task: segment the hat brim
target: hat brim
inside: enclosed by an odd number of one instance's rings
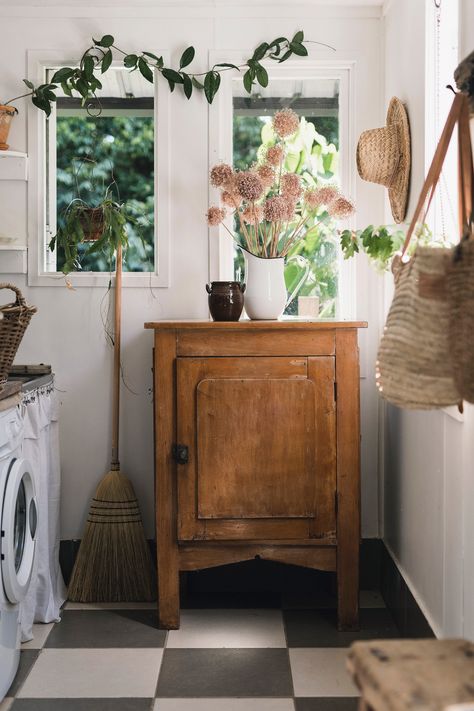
[[[387,125],[392,124],[396,124],[399,132],[400,157],[398,166],[393,181],[388,189],[388,193],[391,207],[392,214],[396,223],[402,223],[406,215],[410,183],[411,161],[410,130],[407,112],[403,103],[398,98],[393,97],[390,102],[387,112],[387,116],[386,121]]]

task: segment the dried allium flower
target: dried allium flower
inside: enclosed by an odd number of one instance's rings
[[[292,109],[286,108],[275,113],[272,123],[274,131],[282,138],[292,135],[299,129],[299,117]]]
[[[328,210],[329,213],[333,218],[342,220],[347,218],[354,213],[355,209],[354,204],[349,200],[342,196],[339,196],[329,205]]]
[[[257,168],[257,173],[264,187],[264,188],[268,188],[272,186],[275,180],[275,172],[273,167],[270,164],[266,163]]]
[[[263,185],[261,180],[257,174],[250,171],[243,171],[237,174],[236,183],[239,195],[245,199],[252,202],[258,199],[263,194]]]
[[[283,219],[288,222],[290,222],[294,219],[296,210],[296,201],[290,197],[284,195],[285,203],[285,215]]]
[[[221,195],[221,199],[223,204],[230,208],[237,209],[240,205],[242,201],[241,196],[236,193],[230,192],[228,190],[224,190]]]
[[[299,177],[297,174],[291,173],[287,173],[282,175],[281,182],[281,191],[284,196],[290,198],[294,199],[298,199],[302,192],[300,175]]]
[[[288,204],[284,197],[280,196],[274,196],[265,201],[263,209],[265,219],[270,222],[276,222],[287,219],[286,216],[288,213]]]
[[[233,169],[227,164],[223,163],[215,166],[211,169],[210,176],[210,180],[211,184],[215,187],[225,187],[229,182],[234,174]]]
[[[242,218],[246,224],[256,224],[260,223],[263,219],[263,207],[260,205],[254,205],[246,208],[242,213]]]
[[[314,209],[324,205],[328,205],[339,196],[338,189],[334,186],[326,186],[321,188],[307,190],[304,195],[304,201],[309,207]]]
[[[284,157],[284,151],[283,147],[279,145],[275,145],[268,148],[266,152],[266,161],[273,166],[278,167],[282,161]]]
[[[226,215],[225,209],[215,206],[211,206],[206,214],[208,225],[213,226],[217,226],[222,222]]]

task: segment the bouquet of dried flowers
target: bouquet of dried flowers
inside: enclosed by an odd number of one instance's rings
[[[352,202],[343,196],[336,185],[329,183],[305,190],[299,174],[285,171],[286,142],[299,129],[299,117],[293,110],[286,108],[275,113],[272,121],[273,129],[278,139],[275,145],[268,147],[262,159],[247,170],[235,172],[229,165],[222,163],[213,167],[210,174],[211,185],[221,190],[221,206],[211,206],[206,214],[209,226],[222,224],[236,241],[249,252],[263,258],[285,257],[292,248],[305,237],[307,230],[314,226],[314,218],[325,213],[336,219],[346,219],[355,211]],[[242,245],[224,222],[229,210],[237,218],[243,241]]]

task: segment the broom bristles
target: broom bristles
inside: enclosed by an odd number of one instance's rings
[[[82,539],[72,574],[68,592],[69,600],[79,602],[126,602],[149,601],[156,599],[154,570],[148,544],[146,540],[137,499],[131,482],[119,471],[112,470],[103,478],[98,486],[91,504],[84,535]]]

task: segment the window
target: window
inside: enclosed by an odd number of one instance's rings
[[[339,81],[335,79],[316,78],[304,80],[290,78],[273,80],[270,88],[257,87],[250,96],[246,93],[241,81],[233,80],[233,164],[236,169],[242,170],[254,163],[276,139],[271,124],[271,116],[282,107],[290,107],[300,116],[300,128],[290,142],[285,168],[300,175],[305,187],[310,188],[338,182],[339,134]],[[310,272],[298,294],[306,296],[319,296],[320,317],[335,317],[338,286],[338,248],[335,223],[326,217],[324,222],[314,224],[307,232],[305,238],[290,251],[289,257],[302,254],[310,263]],[[285,267],[285,277],[288,289],[292,293],[304,273],[302,267],[290,260]],[[234,248],[234,265],[236,278],[243,278],[244,265],[241,250]],[[297,298],[288,305],[285,314],[297,315]]]
[[[239,169],[256,161],[261,146],[272,140],[270,121],[274,111],[288,105],[299,114],[306,144],[305,151],[301,150],[302,136],[298,137],[299,147],[290,158],[303,173],[305,179],[339,184],[344,194],[355,199],[355,177],[352,160],[355,153],[354,117],[354,62],[314,59],[310,57],[303,60],[288,60],[284,65],[266,64],[269,81],[268,88],[254,87],[251,96],[242,89],[242,79],[230,73],[223,73],[221,88],[210,108],[209,127],[209,166],[224,161]],[[357,309],[356,299],[355,260],[344,260],[337,243],[336,226],[328,222],[324,226],[312,230],[306,241],[297,248],[311,261],[311,273],[299,293],[303,295],[318,295],[320,299],[320,317],[354,318]],[[230,217],[226,225],[210,232],[210,280],[243,278],[243,260],[226,229],[236,230]],[[303,274],[302,269],[293,263],[286,270],[285,277],[289,291]],[[210,62],[231,61],[236,64],[242,63],[243,55],[238,52],[224,56],[219,51],[210,54]],[[209,204],[216,204],[219,198],[218,191],[210,187]],[[297,303],[295,299],[287,312],[289,316],[297,313]],[[354,227],[352,220],[347,224],[339,222],[337,228]]]
[[[28,284],[64,286],[60,273],[66,257],[61,249],[49,250],[49,243],[61,225],[65,208],[76,198],[82,199],[92,206],[106,195],[112,200],[125,205],[129,246],[124,256],[124,286],[165,287],[169,286],[169,193],[168,189],[169,157],[169,91],[158,91],[158,81],[151,85],[137,72],[130,72],[117,65],[99,77],[104,85],[97,98],[83,108],[78,99],[59,94],[57,104],[49,119],[32,105],[28,109],[29,195],[29,211]],[[86,257],[82,246],[79,253],[79,267],[69,275],[72,286],[106,286],[115,267],[114,260],[99,251]],[[70,57],[59,52],[43,56],[36,50],[28,53],[28,78],[36,84],[47,82],[58,67],[75,65]]]
[[[132,73],[118,68],[109,71],[101,80],[104,85],[97,98],[83,107],[79,98],[59,96],[54,117],[46,122],[47,140],[46,233],[49,238],[54,236],[58,227],[64,223],[65,210],[75,200],[83,200],[93,208],[107,196],[119,203],[124,203],[130,220],[127,226],[129,245],[124,256],[123,271],[148,272],[154,269],[154,88],[138,72]],[[86,255],[89,245],[80,245],[78,268],[85,271],[112,272],[115,267],[101,251]],[[46,241],[46,262],[48,271],[60,271],[65,263],[64,249],[59,246],[51,252]],[[48,82],[55,69],[47,71]]]

